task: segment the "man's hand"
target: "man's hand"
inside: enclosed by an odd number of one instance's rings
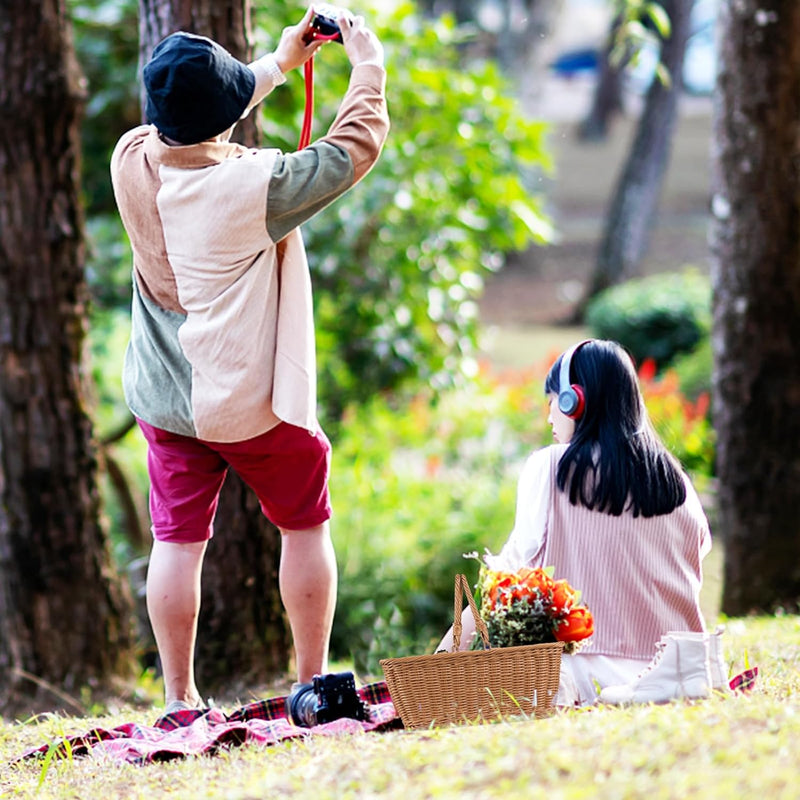
[[[311,58],[324,42],[311,40],[310,35],[312,31],[313,8],[309,7],[303,18],[298,24],[286,27],[282,32],[278,46],[274,52],[275,59],[282,72],[286,73],[302,65]]]
[[[344,47],[352,66],[367,63],[383,66],[384,61],[384,52],[383,47],[375,34],[367,28],[363,17],[342,13],[337,20],[342,34]]]

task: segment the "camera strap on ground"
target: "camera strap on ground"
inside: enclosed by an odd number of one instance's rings
[[[305,62],[304,69],[305,91],[305,106],[303,123],[299,140],[298,149],[304,149],[310,142],[313,118],[314,98],[314,55]],[[323,34],[318,31],[314,31],[311,35],[312,39],[318,41],[335,41],[339,35],[338,33],[328,34]]]

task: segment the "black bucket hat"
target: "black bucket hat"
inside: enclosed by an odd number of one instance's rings
[[[250,69],[217,43],[205,37],[179,31],[167,37],[158,44],[143,71],[143,78],[146,91],[146,118],[164,135],[183,144],[193,144],[220,134],[232,126],[242,115],[252,99],[255,86],[255,75]]]

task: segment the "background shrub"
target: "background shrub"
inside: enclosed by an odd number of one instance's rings
[[[682,272],[666,273],[630,281],[602,292],[587,307],[586,322],[594,337],[616,340],[627,348],[639,364],[649,358],[654,360],[659,370],[671,364],[678,354],[693,351],[709,333],[711,324],[711,292],[709,279],[698,271],[690,268]]]
[[[710,422],[710,395],[702,391],[694,400],[684,395],[678,374],[672,367],[657,378],[654,360],[646,360],[639,371],[640,383],[650,417],[657,432],[665,445],[696,478],[709,478],[714,474],[715,434]]]

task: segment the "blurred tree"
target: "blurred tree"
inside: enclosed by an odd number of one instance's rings
[[[724,0],[720,5],[720,63],[713,126],[712,244],[713,274],[714,419],[717,431],[720,531],[726,544],[722,611],[733,616],[779,608],[797,611],[800,594],[800,451],[800,150],[800,47],[800,5],[794,0]]]
[[[535,56],[538,44],[549,28],[548,18],[560,4],[555,0],[417,0],[417,6],[430,17],[438,17],[451,13],[457,24],[469,31],[466,44],[475,46],[471,50],[488,54],[498,62],[512,79],[522,81],[528,78],[531,59]]]
[[[202,691],[209,692],[232,688],[233,683],[263,681],[286,672],[289,662],[291,639],[280,598],[278,580],[280,553],[280,533],[264,516],[257,499],[246,484],[231,469],[223,487],[215,521],[217,534],[209,544],[204,564],[196,660],[197,679]],[[236,57],[246,62],[251,60],[250,0],[218,0],[212,4],[195,0],[140,0],[140,66],[147,62],[155,45],[164,37],[178,29],[207,36],[220,43]],[[258,132],[254,113],[236,127],[234,138],[249,146],[257,146]]]
[[[452,13],[458,23],[471,22],[475,20],[479,4],[479,0],[418,0],[417,5],[424,13],[431,17],[435,16],[437,17],[447,13]]]
[[[113,676],[127,673],[132,665],[129,597],[112,565],[107,538],[101,526],[97,486],[97,459],[87,405],[83,351],[87,311],[87,293],[83,273],[83,216],[79,202],[79,128],[86,87],[72,50],[70,25],[63,0],[6,0],[0,8],[0,337],[0,706],[13,706],[29,688],[78,690],[87,685],[107,689]],[[53,696],[44,691],[32,703],[43,709],[63,704],[64,693]]]
[[[648,90],[632,146],[611,199],[603,239],[584,302],[604,289],[636,275],[647,248],[650,230],[656,213],[664,176],[669,162],[673,130],[675,126],[684,54],[689,32],[690,14],[693,0],[664,0],[659,7],[651,3],[647,4],[647,13],[657,29],[661,42],[659,79],[653,80]]]
[[[578,127],[578,138],[584,141],[603,141],[607,136],[612,118],[624,110],[622,84],[624,69],[628,59],[626,53],[620,53],[620,33],[624,17],[623,12],[619,11],[613,15],[607,39],[599,58],[597,80],[589,112]]]
[[[599,56],[597,81],[590,110],[578,129],[579,138],[589,141],[605,140],[611,120],[615,114],[623,111],[623,82],[625,70],[629,64],[635,65],[646,49],[661,50],[661,41],[670,35],[670,20],[662,4],[653,0],[608,0],[612,12],[608,35],[602,51]],[[670,77],[663,60],[657,64],[654,77],[666,84]]]

